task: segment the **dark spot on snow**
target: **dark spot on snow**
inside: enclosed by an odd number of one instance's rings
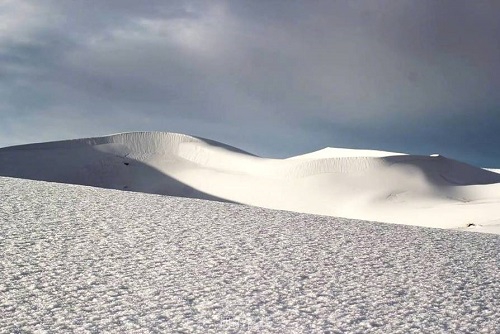
[[[476,226],[474,223],[471,223],[467,224],[467,227],[471,227]]]
[[[130,164],[128,162],[124,162],[124,165],[128,166]]]

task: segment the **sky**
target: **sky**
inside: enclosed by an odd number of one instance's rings
[[[500,167],[500,2],[495,0],[418,0],[312,1],[274,0],[191,1],[79,0],[0,0],[0,147],[26,143],[95,136],[131,131],[167,131],[184,133],[217,140],[265,157],[286,157],[329,147],[377,149],[427,155],[436,153],[484,167]]]

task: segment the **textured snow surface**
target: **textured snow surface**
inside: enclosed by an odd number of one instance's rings
[[[176,332],[219,333],[227,332],[280,333],[476,333],[497,333],[500,326],[500,236],[398,225],[374,223],[279,211],[218,202],[180,198],[0,177],[0,332],[90,332]]]

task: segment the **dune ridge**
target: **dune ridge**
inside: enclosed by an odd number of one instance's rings
[[[468,228],[469,230],[495,232],[500,224],[500,174],[438,155],[426,156],[410,155],[394,152],[329,148],[286,159],[261,158],[228,145],[206,139],[168,132],[132,132],[99,137],[14,146],[0,149],[0,176],[6,176],[176,196],[228,201],[268,208],[386,222],[445,228]]]

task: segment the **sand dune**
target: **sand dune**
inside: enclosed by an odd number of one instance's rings
[[[500,174],[500,169],[485,168],[483,169],[496,173]]]
[[[0,177],[0,188],[5,195],[0,202],[0,333],[373,333],[497,333],[500,326],[500,270],[500,236],[379,223],[304,214],[216,202],[120,191],[73,185]]]
[[[468,230],[495,232],[500,222],[500,174],[465,164],[439,155],[421,156],[390,152],[328,148],[315,152],[286,159],[264,159],[221,143],[180,134],[160,132],[134,132],[101,137],[25,145],[0,149],[0,175],[14,177],[186,197],[222,200],[276,209],[395,223],[446,228],[465,228],[472,225]]]

